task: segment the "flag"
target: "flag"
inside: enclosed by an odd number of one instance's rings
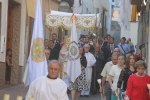
[[[43,27],[42,16],[42,12],[41,7],[40,0],[37,0],[36,6],[36,10],[34,24],[32,37],[30,49],[30,52],[27,65],[26,68],[23,79],[23,81],[25,84],[26,85],[30,85],[32,81],[41,76],[46,76],[48,74],[47,69],[47,63],[44,51],[44,38]]]
[[[66,72],[68,75],[70,79],[70,81],[74,82],[76,79],[81,73],[81,66],[79,54],[78,44],[77,37],[76,26],[75,22],[77,21],[77,17],[73,14],[71,17],[72,21],[73,21],[72,25],[71,34],[70,40],[69,51],[69,55],[67,63]]]

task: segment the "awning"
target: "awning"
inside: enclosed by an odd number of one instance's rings
[[[70,13],[55,11],[51,11],[50,15],[49,13],[46,13],[46,26],[49,28],[54,28],[63,27],[67,30],[71,30],[72,24],[71,20],[70,19],[73,14],[74,13]],[[100,17],[101,19],[100,15],[102,14],[97,14],[97,17],[96,14],[74,14],[78,19],[76,23],[77,28],[82,28],[86,30],[93,28],[96,26],[99,27],[101,26],[100,21]],[[97,21],[97,26],[96,24]]]

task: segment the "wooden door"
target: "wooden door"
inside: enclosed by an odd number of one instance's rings
[[[9,7],[8,10],[8,20],[7,33],[7,49],[11,49],[12,50],[13,34],[13,26],[14,12],[14,8],[13,7]]]
[[[28,57],[30,53],[30,48],[32,36],[33,31],[34,19],[31,17],[29,17],[29,29],[28,42]]]

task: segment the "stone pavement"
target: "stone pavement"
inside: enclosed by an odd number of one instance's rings
[[[4,94],[10,94],[10,100],[16,100],[16,97],[19,96],[25,97],[26,94],[28,90],[28,87],[24,87],[24,85],[22,84],[20,85],[13,86],[6,88],[2,88],[4,89],[0,90],[0,100],[3,100]],[[100,97],[100,95],[98,94],[94,95],[90,95],[89,97],[81,97],[80,100],[101,100]],[[69,93],[68,97],[69,95],[69,100],[71,100],[71,97]]]
[[[24,87],[24,86],[22,83],[21,85],[13,86],[12,87],[4,88],[1,90],[0,91],[0,100],[3,100],[4,94],[10,94],[10,100],[16,100],[17,95],[18,96],[20,96],[24,97],[28,89],[28,87]]]

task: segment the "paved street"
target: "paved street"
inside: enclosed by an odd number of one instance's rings
[[[25,97],[25,95],[28,89],[28,87],[25,88],[24,85],[20,84],[22,85],[13,86],[8,88],[3,88],[5,89],[0,90],[0,100],[3,100],[4,94],[10,94],[10,100],[17,100],[15,99],[18,95],[24,97]],[[80,98],[80,100],[101,100],[100,97],[100,95],[98,94],[96,95],[92,95],[87,98],[83,97]],[[71,97],[69,93],[69,95],[69,99],[72,100],[70,99]]]

